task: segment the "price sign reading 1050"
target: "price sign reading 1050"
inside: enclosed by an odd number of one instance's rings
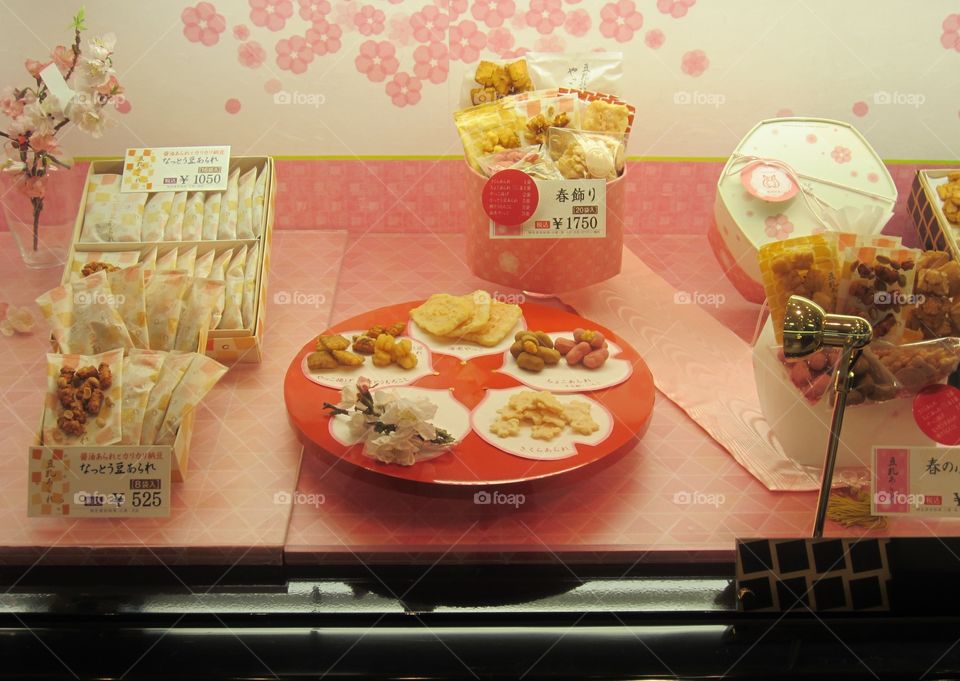
[[[221,182],[222,175],[219,173],[209,173],[207,174],[199,174],[195,175],[195,184],[201,185],[204,184],[211,184],[215,185]]]

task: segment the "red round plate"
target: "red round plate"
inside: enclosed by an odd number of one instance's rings
[[[324,451],[352,465],[387,476],[418,482],[445,485],[479,485],[515,483],[548,477],[576,470],[633,446],[646,429],[653,409],[655,391],[652,376],[639,354],[621,338],[602,326],[565,311],[533,303],[521,304],[527,328],[548,332],[571,331],[578,327],[597,329],[623,349],[617,357],[631,361],[634,370],[627,380],[611,388],[584,393],[607,408],[613,417],[613,428],[609,437],[594,447],[579,443],[577,455],[557,460],[530,460],[511,455],[489,444],[473,430],[449,452],[439,457],[410,466],[381,463],[362,454],[362,445],[344,446],[330,434],[328,414],[322,408],[323,402],[338,403],[340,391],[315,384],[305,377],[301,368],[303,358],[315,348],[314,336],[293,359],[286,374],[284,386],[285,402],[292,421],[302,438],[315,444]],[[434,375],[425,376],[411,384],[416,387],[451,389],[458,400],[471,410],[481,401],[487,388],[503,389],[522,385],[512,377],[496,372],[505,358],[502,353],[480,357],[464,362],[454,357],[433,352]],[[410,310],[423,302],[415,301],[377,309],[337,324],[326,331],[332,333],[408,319]]]

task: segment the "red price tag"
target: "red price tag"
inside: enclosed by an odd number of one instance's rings
[[[916,395],[913,404],[913,411],[916,422],[921,431],[933,440],[941,444],[951,446],[960,445],[960,390],[948,385],[939,384],[925,388]]]
[[[482,202],[484,210],[488,217],[497,224],[509,226],[518,226],[527,221],[536,211],[539,201],[539,193],[535,182],[529,175],[517,169],[508,169],[495,173],[485,184],[482,193]]]

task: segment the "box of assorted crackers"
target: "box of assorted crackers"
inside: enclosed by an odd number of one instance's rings
[[[102,268],[109,271],[141,264],[148,278],[153,272],[181,273],[190,278],[224,282],[206,336],[205,354],[221,362],[261,362],[276,187],[272,157],[232,157],[226,191],[193,192],[121,192],[122,160],[94,161],[90,165],[63,276],[63,284],[76,281]],[[150,345],[153,350],[187,349]],[[183,315],[190,311],[184,305]]]
[[[921,244],[926,249],[951,251],[954,260],[960,260],[960,197],[960,169],[936,169],[934,170],[918,170],[914,178],[908,200],[908,210],[913,222]]]

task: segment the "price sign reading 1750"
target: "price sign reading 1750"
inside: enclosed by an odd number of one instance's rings
[[[559,230],[563,229],[570,230],[594,230],[598,228],[598,216],[576,215],[575,216],[557,217],[553,217],[553,228]]]

